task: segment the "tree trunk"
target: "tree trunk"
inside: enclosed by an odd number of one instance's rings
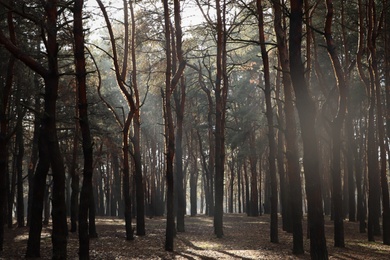
[[[252,216],[259,216],[259,198],[258,185],[258,181],[257,160],[257,156],[255,146],[256,139],[254,131],[252,130],[250,134],[249,142],[250,150],[249,160],[251,176],[250,189],[251,192],[250,197],[250,207],[249,215]]]
[[[124,202],[124,216],[125,220],[126,240],[134,240],[133,232],[134,233],[132,226],[131,200],[130,181],[130,175],[129,154],[129,150],[128,139],[130,120],[130,115],[129,113],[124,125],[122,138],[123,146],[122,150],[123,154],[123,173],[122,182],[123,190],[122,190]]]
[[[89,259],[89,229],[88,216],[91,212],[91,204],[94,203],[92,189],[93,163],[93,151],[88,116],[88,107],[86,85],[86,67],[84,52],[84,37],[82,16],[83,12],[83,0],[76,0],[74,4],[74,26],[73,31],[74,35],[75,47],[74,53],[76,69],[76,76],[78,89],[79,117],[79,121],[82,137],[82,146],[84,158],[83,181],[80,196],[79,221],[79,259]]]
[[[73,144],[73,149],[71,165],[69,172],[70,172],[71,182],[71,190],[72,188],[70,204],[71,202],[71,212],[70,217],[71,225],[70,232],[76,232],[77,230],[78,209],[79,205],[79,175],[77,171],[76,172],[77,166],[77,158],[79,131],[79,125],[76,121],[75,124],[75,130]],[[78,112],[76,112],[77,118],[78,116]]]
[[[16,97],[16,102],[18,118],[17,120],[16,133],[15,147],[17,151],[16,160],[17,186],[17,204],[16,202],[17,210],[17,221],[18,227],[25,227],[24,208],[24,201],[23,178],[23,159],[24,155],[23,126],[22,124],[24,113],[23,109],[20,103],[20,98],[21,90],[19,85],[18,87]]]
[[[343,211],[342,181],[341,178],[341,138],[342,130],[347,108],[347,87],[344,73],[339,60],[332,34],[333,4],[333,0],[326,0],[327,12],[325,26],[325,38],[326,40],[328,53],[331,59],[337,81],[337,85],[339,93],[337,114],[332,123],[332,156],[333,154],[332,163],[332,200],[334,212],[334,247],[345,247],[344,236]]]
[[[302,35],[302,1],[298,0],[291,0],[290,29],[290,37],[289,41],[290,51],[290,69],[292,84],[295,92],[297,108],[301,126],[304,155],[303,161],[305,174],[307,199],[308,203],[308,216],[310,235],[310,254],[312,259],[328,259],[324,227],[324,220],[322,202],[321,183],[321,179],[319,175],[319,161],[317,141],[317,137],[314,129],[316,118],[316,108],[308,90],[304,75],[304,67],[301,59]]]
[[[291,201],[291,209],[293,233],[293,254],[304,254],[303,242],[302,213],[302,199],[301,182],[298,146],[294,103],[293,96],[293,92],[290,74],[288,72],[290,71],[289,64],[289,56],[287,48],[287,38],[284,23],[282,19],[282,8],[280,1],[273,1],[273,5],[275,12],[275,17],[274,24],[277,38],[279,59],[282,70],[285,101],[284,109],[286,121],[285,137],[286,139],[286,151],[287,169],[289,185],[289,197]]]
[[[261,54],[263,62],[264,84],[264,89],[266,105],[266,114],[268,126],[269,155],[268,159],[269,163],[269,168],[271,184],[271,210],[270,237],[270,241],[274,243],[278,243],[278,195],[276,165],[275,159],[276,155],[276,146],[274,129],[273,116],[273,110],[271,100],[271,86],[270,79],[269,60],[268,55],[265,44],[264,25],[263,11],[262,0],[257,0],[257,12],[259,16],[258,20],[259,38],[261,50]]]
[[[133,146],[133,158],[135,169],[134,174],[136,193],[136,211],[137,219],[136,232],[139,237],[145,235],[145,206],[144,189],[142,171],[141,149],[140,144],[140,134],[141,130],[140,113],[139,109],[140,105],[138,88],[137,79],[137,73],[136,50],[136,28],[134,10],[133,5],[133,1],[129,1],[130,12],[132,25],[131,34],[132,76],[132,85],[134,92],[135,100],[135,107],[131,107],[134,111],[134,120],[133,124],[134,130],[134,135],[131,139]]]
[[[9,98],[14,78],[14,66],[16,58],[12,54],[8,61],[7,71],[4,88],[0,90],[2,98],[1,97],[0,112],[0,252],[3,251],[4,235],[4,228],[6,208],[6,198],[7,196],[6,187],[8,171],[8,154],[7,150],[9,139],[7,136],[8,126],[8,122],[7,111]],[[13,22],[13,17],[11,9],[7,14],[7,19],[9,31],[10,38],[12,43],[15,44],[16,41],[15,36],[15,28]],[[13,1],[10,1],[11,5],[13,5]],[[11,212],[7,213],[12,216]]]
[[[197,215],[197,197],[198,177],[198,158],[195,145],[195,136],[193,128],[189,131],[191,132],[190,137],[190,139],[191,137],[189,150],[192,151],[192,155],[193,161],[190,174],[190,192],[191,216],[193,217]]]
[[[38,151],[39,131],[39,127],[40,123],[39,114],[35,111],[34,118],[34,130],[32,143],[31,154],[28,170],[28,188],[29,186],[28,195],[27,218],[27,226],[30,226],[31,222],[32,202],[33,193],[34,187],[33,189],[34,174],[36,166],[38,159]],[[34,110],[39,112],[40,108],[40,98],[38,97],[36,98],[35,99]],[[38,79],[34,78],[35,83],[35,87],[38,87]]]
[[[215,96],[215,135],[215,179],[214,186],[215,186],[214,231],[215,235],[220,239],[223,235],[223,201],[224,179],[225,143],[225,111],[228,83],[225,79],[226,69],[225,57],[226,51],[226,40],[224,20],[225,16],[225,6],[220,4],[220,0],[216,0],[216,11],[217,21],[216,25],[217,43],[216,67],[217,67],[216,75]]]
[[[378,30],[377,26],[378,22],[376,16],[376,3],[372,0],[370,0],[368,8],[369,29],[368,40],[368,48],[370,52],[370,60],[369,64],[370,68],[371,95],[375,96],[376,100],[372,102],[370,105],[374,105],[376,101],[376,115],[373,117],[376,118],[378,143],[379,147],[380,165],[380,181],[382,194],[382,212],[383,234],[383,243],[386,245],[390,245],[390,209],[389,192],[387,174],[387,156],[385,144],[384,119],[382,108],[381,87],[377,58],[376,40],[378,36]],[[374,221],[376,222],[376,217],[380,208],[375,201],[375,213],[373,217],[375,217]],[[375,223],[374,226],[374,234],[377,233],[375,229]],[[376,189],[378,191],[378,185]]]
[[[165,43],[166,57],[166,69],[165,88],[163,91],[163,107],[165,127],[165,142],[166,150],[165,148],[166,160],[166,179],[167,193],[166,198],[167,202],[167,217],[166,224],[165,247],[165,251],[173,251],[174,247],[175,226],[174,211],[174,187],[173,164],[175,149],[174,130],[171,106],[171,94],[172,88],[171,84],[172,66],[172,60],[171,41],[170,39],[171,35],[170,31],[171,31],[168,1],[167,0],[163,0],[164,14]]]

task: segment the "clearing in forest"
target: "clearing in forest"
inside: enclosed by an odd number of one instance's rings
[[[137,237],[132,241],[125,241],[124,220],[116,218],[102,217],[97,218],[97,230],[100,238],[91,240],[91,259],[113,260],[118,259],[243,259],[310,259],[309,252],[309,240],[305,238],[305,255],[295,256],[291,254],[292,242],[292,235],[279,229],[279,237],[280,243],[274,244],[269,242],[269,214],[258,217],[248,217],[244,214],[224,214],[224,237],[218,240],[213,233],[213,218],[202,215],[195,217],[186,217],[186,232],[177,234],[174,253],[164,251],[165,231],[165,218],[157,217],[146,220],[146,236]],[[380,236],[376,242],[367,242],[367,234],[358,233],[358,223],[345,222],[345,234],[346,248],[333,248],[333,223],[326,218],[326,231],[328,248],[330,259],[390,259],[390,247],[382,245]],[[5,229],[5,247],[0,259],[20,259],[24,257],[27,242],[28,228],[15,228],[13,229]],[[41,259],[51,259],[51,242],[50,233],[52,227],[48,226],[42,231]],[[68,243],[68,259],[78,259],[78,235],[70,232]]]

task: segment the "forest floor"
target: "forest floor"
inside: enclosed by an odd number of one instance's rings
[[[125,241],[124,221],[116,218],[97,218],[97,231],[100,237],[91,240],[91,259],[102,259],[106,260],[121,259],[246,259],[310,259],[309,252],[309,240],[305,238],[305,255],[295,256],[291,254],[292,242],[292,235],[279,229],[279,243],[269,243],[269,215],[257,217],[248,217],[243,214],[224,214],[224,237],[218,240],[213,233],[213,218],[202,215],[195,217],[185,217],[186,232],[177,234],[174,253],[164,251],[165,231],[165,218],[158,218],[146,219],[146,236],[137,237],[132,241]],[[390,246],[384,246],[381,242],[381,238],[377,237],[377,242],[367,242],[367,235],[358,233],[358,223],[345,222],[345,248],[333,248],[333,223],[326,218],[326,230],[328,249],[330,259],[390,259]],[[28,228],[5,229],[4,250],[0,255],[0,259],[23,259],[26,248]],[[50,225],[42,231],[41,259],[50,259],[51,255]],[[68,243],[68,259],[77,259],[78,243],[78,235],[70,232]]]

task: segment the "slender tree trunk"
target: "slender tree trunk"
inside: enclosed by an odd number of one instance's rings
[[[279,70],[277,73],[277,80],[276,85],[275,98],[277,101],[277,115],[278,121],[277,140],[277,155],[276,155],[279,180],[281,209],[282,219],[282,229],[287,232],[292,233],[291,210],[290,203],[290,199],[287,192],[289,185],[287,181],[287,175],[285,169],[285,155],[286,151],[285,146],[285,140],[284,133],[286,128],[285,125],[285,119],[281,95],[281,86],[279,78],[281,78],[281,74]]]
[[[135,101],[134,113],[134,123],[133,121],[134,134],[131,139],[133,146],[133,157],[135,169],[134,174],[136,193],[136,211],[137,219],[136,232],[139,237],[145,235],[145,205],[144,190],[142,168],[141,151],[140,142],[141,136],[140,131],[141,133],[140,107],[139,94],[138,90],[137,77],[136,45],[136,28],[134,11],[133,4],[133,0],[129,2],[130,12],[132,25],[131,30],[131,43],[132,73],[132,87],[134,91]]]
[[[198,162],[197,158],[198,158],[195,146],[195,136],[193,128],[189,131],[191,132],[191,137],[189,150],[192,151],[192,157],[193,159],[190,176],[190,197],[191,211],[191,215],[192,217],[197,215],[197,197],[198,177]]]
[[[130,115],[129,113],[125,122],[123,130],[123,141],[122,139],[123,145],[123,172],[122,181],[123,189],[122,194],[124,201],[124,214],[125,220],[126,240],[134,240],[133,232],[134,233],[132,226],[131,200],[130,181],[130,176],[129,153],[129,146],[128,142],[130,119]]]
[[[303,161],[305,174],[307,199],[308,203],[308,212],[310,239],[310,254],[312,259],[328,259],[328,254],[326,244],[324,225],[324,220],[322,202],[321,183],[321,179],[319,175],[319,160],[317,139],[315,131],[313,128],[315,126],[316,110],[315,104],[310,95],[307,86],[304,75],[304,67],[301,59],[302,35],[302,1],[298,0],[291,0],[290,29],[290,37],[289,41],[290,51],[289,57],[290,63],[290,71],[292,83],[295,93],[298,112],[300,120],[304,153]]]
[[[334,212],[334,243],[335,247],[345,247],[344,236],[343,211],[342,205],[343,205],[341,170],[341,137],[343,125],[347,109],[347,87],[343,70],[336,51],[336,47],[333,39],[332,32],[333,6],[333,0],[326,0],[327,12],[325,27],[325,38],[326,40],[328,53],[331,59],[337,81],[337,86],[339,91],[338,106],[337,114],[332,123],[332,156],[333,154],[332,163],[332,200]]]
[[[76,75],[78,90],[79,112],[79,121],[82,137],[82,144],[84,159],[83,179],[80,197],[79,220],[79,259],[89,259],[89,229],[88,216],[91,212],[91,204],[94,203],[92,189],[93,163],[93,150],[88,117],[88,107],[86,85],[86,67],[84,52],[84,37],[82,16],[83,12],[83,0],[76,0],[74,4],[74,26],[73,30],[75,43],[75,49],[74,53],[76,68]]]
[[[205,191],[206,195],[206,214],[209,216],[214,216],[214,205],[215,207],[214,199],[214,185],[215,163],[215,146],[214,131],[214,127],[213,116],[215,108],[214,109],[213,101],[211,95],[211,91],[207,88],[205,83],[204,83],[202,74],[199,69],[199,83],[202,89],[205,93],[207,97],[208,103],[208,112],[207,116],[208,128],[209,155],[208,161],[208,165],[207,166],[205,156],[203,152],[200,134],[198,131],[198,136],[200,147],[200,151],[202,156],[204,168],[205,168],[206,180],[205,185],[206,183],[207,190]]]
[[[70,216],[71,225],[70,230],[72,233],[77,231],[77,221],[79,213],[78,208],[79,210],[79,194],[80,190],[79,185],[80,178],[77,169],[77,163],[79,143],[79,124],[76,120],[75,123],[74,134],[73,138],[72,159],[71,158],[69,173],[71,181]],[[78,105],[79,103],[78,90],[77,86],[75,89],[75,118],[79,118]]]
[[[264,25],[263,11],[262,0],[257,0],[257,10],[259,17],[258,25],[260,42],[262,60],[263,60],[264,87],[266,106],[266,114],[268,126],[269,155],[268,159],[269,163],[269,167],[271,184],[271,210],[270,237],[270,241],[274,243],[278,243],[278,194],[277,181],[276,164],[275,160],[276,156],[276,147],[273,118],[273,112],[271,100],[271,87],[269,65],[269,60],[268,55],[265,44]]]
[[[257,156],[255,146],[256,139],[254,131],[252,130],[250,134],[249,142],[250,150],[249,160],[251,176],[250,189],[251,193],[250,194],[250,207],[249,215],[252,216],[259,216],[259,204],[261,204],[261,202],[259,203],[258,179],[257,162]]]
[[[33,186],[34,174],[36,166],[38,159],[38,147],[39,133],[39,129],[40,121],[38,113],[36,112],[34,116],[34,130],[32,143],[31,154],[30,160],[28,168],[28,188],[29,186],[28,195],[27,218],[27,226],[30,226],[31,222],[32,203],[33,189],[34,191]],[[39,98],[35,98],[34,110],[39,112],[40,108],[40,98],[38,97]],[[35,77],[34,82],[35,80],[35,86],[38,87],[38,81]]]
[[[214,233],[220,239],[223,235],[223,201],[224,179],[225,143],[225,112],[227,93],[228,83],[225,76],[226,72],[226,65],[225,61],[226,57],[226,40],[224,20],[225,14],[225,4],[221,5],[220,0],[216,0],[216,10],[217,22],[216,26],[217,42],[216,68],[217,66],[215,92],[215,136],[215,180],[214,184],[215,188],[215,201],[214,224]]]
[[[167,217],[166,226],[165,249],[167,251],[173,251],[174,247],[175,226],[174,211],[174,179],[173,172],[174,174],[173,164],[175,149],[174,130],[171,106],[171,101],[172,87],[171,83],[172,67],[172,62],[171,39],[170,41],[171,34],[171,30],[169,14],[169,6],[167,0],[163,0],[164,14],[165,43],[166,57],[166,69],[165,88],[163,91],[163,107],[165,127],[165,144],[166,148],[165,152],[166,156],[166,173],[167,195]]]
[[[15,147],[17,151],[15,166],[16,166],[17,182],[17,201],[16,205],[17,209],[17,221],[18,227],[25,227],[24,208],[24,200],[23,177],[23,158],[24,156],[23,125],[22,126],[23,120],[24,112],[20,103],[21,93],[20,85],[18,87],[16,97],[16,106],[18,117],[17,121],[15,143]]]

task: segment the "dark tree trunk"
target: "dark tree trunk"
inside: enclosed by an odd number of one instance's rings
[[[7,189],[6,182],[7,184],[8,166],[8,154],[7,150],[9,138],[7,135],[8,127],[8,122],[7,111],[9,98],[13,82],[14,76],[14,69],[15,59],[14,55],[11,55],[8,61],[7,72],[4,87],[0,90],[2,98],[1,97],[0,112],[0,252],[3,251],[4,235],[4,228],[5,218],[7,210],[6,207]],[[7,17],[10,39],[11,43],[15,44],[16,41],[15,36],[15,28],[13,22],[13,18],[12,11],[9,11]],[[10,1],[11,5],[13,5],[13,1]],[[7,213],[12,216],[11,212]]]
[[[192,152],[192,161],[193,161],[191,170],[190,175],[190,196],[191,212],[191,216],[196,216],[197,214],[197,197],[198,177],[198,158],[195,146],[195,136],[194,131],[195,130],[191,129],[191,135],[190,146],[189,148]]]
[[[124,210],[125,224],[126,236],[126,240],[134,240],[133,232],[134,233],[132,226],[131,200],[130,181],[130,174],[129,155],[129,151],[128,138],[130,121],[129,118],[130,114],[128,114],[128,118],[126,119],[125,124],[123,130],[123,141],[122,139],[123,145],[123,173],[122,182],[123,190],[122,190],[124,202]]]
[[[69,172],[71,180],[71,187],[70,212],[70,219],[71,223],[70,232],[76,232],[77,230],[78,209],[79,207],[79,175],[76,169],[77,169],[78,144],[79,134],[79,126],[78,122],[75,122],[75,126],[73,144],[73,148],[72,155],[71,164]],[[78,92],[77,90],[76,99],[76,104],[78,104]],[[78,109],[76,106],[76,118],[79,117],[78,113]]]
[[[238,209],[238,213],[242,213],[242,190],[241,186],[242,180],[241,163],[241,159],[239,162],[239,165],[237,167],[237,188],[238,190],[237,195]]]
[[[333,0],[326,0],[327,12],[325,26],[325,38],[326,40],[328,53],[331,59],[337,80],[337,85],[339,93],[338,102],[338,111],[332,123],[332,156],[333,154],[332,163],[332,201],[334,212],[334,247],[345,247],[344,237],[343,210],[343,197],[342,190],[341,167],[341,138],[342,130],[347,108],[347,87],[343,70],[336,51],[336,47],[333,39],[332,32],[333,6]]]
[[[180,88],[176,88],[174,92],[174,97],[176,112],[176,148],[175,152],[176,172],[176,178],[177,182],[175,185],[176,189],[176,193],[178,205],[177,210],[177,232],[184,232],[185,230],[184,215],[185,217],[186,208],[184,186],[183,155],[182,138],[183,140],[183,129],[184,113],[186,97],[186,86],[183,76],[180,81]],[[174,0],[174,21],[175,27],[176,47],[176,51],[177,61],[179,64],[184,62],[183,56],[182,45],[181,11],[180,2],[179,0]],[[175,64],[175,56],[173,64]]]
[[[257,156],[255,148],[255,135],[254,131],[251,131],[249,140],[250,144],[250,151],[249,159],[251,176],[250,191],[251,191],[250,198],[250,211],[248,211],[250,216],[259,216],[259,196],[258,187],[257,164]]]
[[[227,94],[228,85],[226,71],[226,39],[225,16],[225,5],[220,5],[220,0],[216,0],[216,14],[217,20],[216,27],[217,41],[216,68],[215,101],[215,135],[215,180],[214,184],[215,188],[214,229],[215,235],[220,239],[223,235],[223,201],[224,179],[225,146],[225,114]]]
[[[30,160],[28,168],[28,188],[29,186],[28,195],[27,218],[27,226],[30,226],[31,222],[32,203],[33,191],[34,190],[33,185],[34,177],[34,173],[38,159],[38,149],[39,133],[39,129],[40,121],[38,113],[36,112],[34,116],[34,130],[32,143],[31,154]],[[35,98],[34,110],[39,112],[40,108],[40,98],[38,97],[39,98]],[[39,79],[35,78],[35,86],[38,87],[38,80]]]
[[[23,127],[22,123],[24,112],[19,100],[20,100],[20,96],[21,92],[20,86],[19,85],[16,93],[17,105],[17,112],[18,116],[16,130],[16,134],[15,147],[17,151],[16,160],[17,186],[17,204],[16,202],[17,210],[17,223],[18,227],[25,227],[24,208],[24,201],[23,178],[23,164],[24,150],[23,131]]]
[[[88,213],[91,217],[91,205],[94,210],[93,202],[94,204],[92,187],[93,165],[93,150],[88,117],[88,107],[86,85],[86,65],[84,53],[84,37],[82,16],[83,4],[84,0],[76,0],[74,3],[74,26],[73,30],[75,45],[74,55],[76,68],[76,75],[78,90],[78,101],[79,107],[78,109],[79,121],[82,137],[82,146],[84,158],[83,180],[80,195],[79,220],[79,259],[89,259],[89,236],[95,234],[89,234]]]
[[[169,8],[168,2],[167,0],[163,0],[164,16],[165,42],[166,69],[165,88],[162,92],[163,98],[163,108],[165,128],[165,134],[166,176],[166,180],[167,192],[166,196],[167,214],[166,224],[165,245],[165,251],[173,251],[174,247],[175,226],[174,211],[174,171],[173,166],[175,149],[174,130],[171,106],[171,101],[172,87],[171,83],[172,67],[171,32]]]
[[[383,243],[386,245],[390,245],[390,207],[389,192],[387,174],[387,154],[384,139],[385,141],[384,124],[384,118],[382,109],[381,86],[378,64],[377,50],[376,45],[376,40],[378,37],[378,22],[376,12],[377,7],[375,1],[370,0],[368,8],[368,28],[369,26],[368,35],[368,48],[370,52],[370,57],[369,64],[370,68],[371,95],[376,97],[376,115],[374,117],[374,121],[376,118],[376,126],[379,149],[380,163],[380,181],[382,196],[382,212],[383,234]],[[379,217],[380,206],[374,201],[375,205],[370,206],[373,212],[372,216],[374,232],[375,235],[379,233],[376,227],[380,224],[375,223]],[[372,172],[371,177],[377,173]],[[375,187],[370,185],[370,190]],[[375,104],[373,100],[370,106]],[[378,186],[376,186],[376,190],[378,190]],[[375,198],[379,196],[376,194]],[[377,177],[374,178],[376,181]],[[370,222],[369,227],[370,229]]]
[[[15,164],[13,160],[13,166],[10,171],[10,174],[8,175],[7,188],[7,224],[8,228],[12,228],[13,224],[13,209],[15,196],[16,186],[16,173]]]
[[[285,129],[285,118],[283,110],[283,105],[281,99],[281,86],[279,78],[282,78],[280,73],[278,70],[277,77],[275,97],[277,101],[278,126],[277,137],[277,166],[279,178],[280,196],[281,209],[282,221],[282,229],[288,233],[292,233],[291,210],[290,199],[288,195],[288,191],[289,185],[287,179],[287,175],[285,169],[285,156],[286,152],[285,147],[285,139],[284,135]]]
[[[251,210],[250,195],[250,191],[249,187],[250,185],[247,170],[247,164],[248,163],[244,162],[244,171],[245,189],[245,204],[244,211],[248,214],[246,215],[251,216]]]
[[[37,167],[35,173],[33,183],[31,221],[29,232],[29,237],[28,239],[26,256],[27,258],[34,257],[40,257],[40,238],[42,227],[42,217],[44,197],[45,192],[46,188],[46,178],[49,168],[50,164],[48,156],[46,156],[39,159]],[[39,146],[39,155],[43,154],[48,155],[46,143],[42,141],[42,133],[44,129],[40,129]]]
[[[131,16],[132,26],[131,32],[132,68],[132,85],[134,92],[135,100],[135,108],[130,104],[131,109],[134,111],[134,120],[133,124],[134,130],[134,135],[131,140],[133,145],[133,159],[135,168],[134,175],[136,194],[136,211],[137,219],[136,232],[139,237],[145,235],[145,207],[144,188],[142,170],[140,139],[141,124],[140,121],[140,113],[139,109],[140,105],[137,78],[136,46],[136,28],[134,10],[133,5],[133,1],[129,1],[130,12]]]
[[[322,205],[321,180],[319,173],[319,159],[316,133],[314,129],[316,116],[316,108],[308,90],[304,75],[304,67],[301,59],[302,35],[302,1],[298,0],[291,0],[290,29],[290,37],[289,41],[290,51],[290,71],[292,83],[295,92],[297,108],[301,126],[304,155],[303,161],[305,173],[307,199],[308,203],[308,215],[310,238],[310,254],[312,259],[328,259],[328,255],[325,236],[323,209]]]
[[[233,213],[234,211],[233,207],[234,203],[234,189],[235,171],[235,160],[234,155],[232,150],[232,160],[229,164],[230,171],[230,175],[229,192],[228,210],[229,213]]]
[[[275,160],[276,154],[276,146],[274,130],[273,115],[274,117],[273,110],[271,100],[271,84],[270,79],[269,60],[267,51],[266,47],[264,31],[264,24],[263,11],[262,0],[257,0],[257,12],[259,16],[258,21],[259,37],[261,50],[261,54],[263,62],[264,84],[264,89],[266,105],[266,114],[268,126],[269,156],[268,154],[269,167],[271,186],[271,204],[270,237],[270,241],[274,243],[278,243],[278,196],[276,164]]]

